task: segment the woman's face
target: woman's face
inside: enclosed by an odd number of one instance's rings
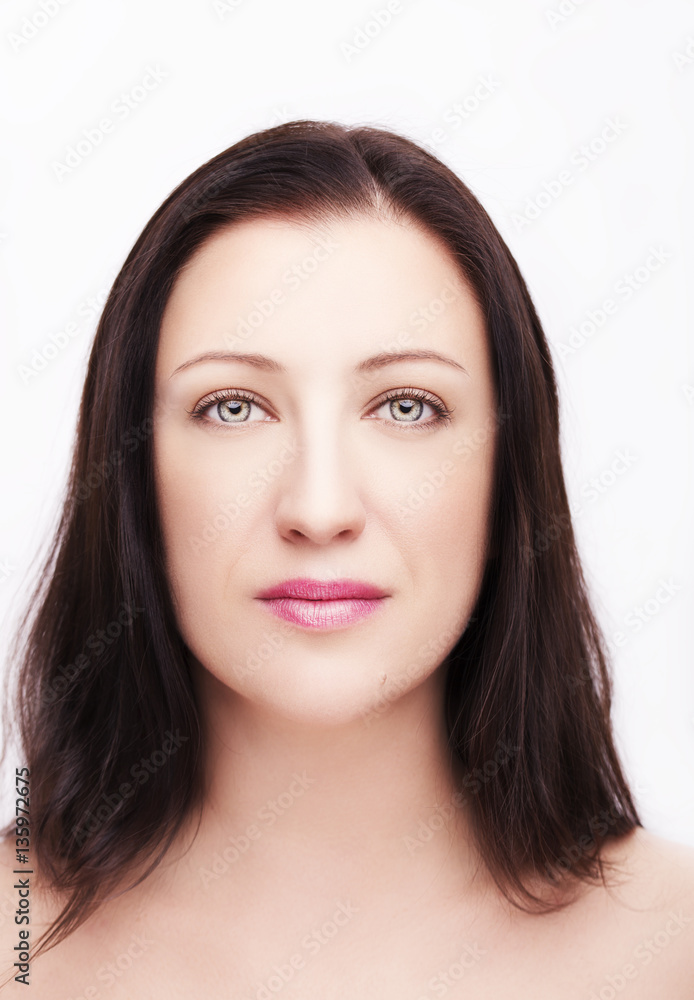
[[[205,242],[178,278],[164,313],[157,359],[154,440],[157,493],[170,585],[181,633],[194,658],[215,678],[222,698],[233,691],[261,707],[301,721],[346,723],[394,700],[432,677],[466,626],[476,600],[486,560],[496,427],[495,395],[484,321],[477,303],[448,252],[413,224],[365,219],[335,221],[321,231],[288,220],[256,220],[227,227]],[[367,601],[348,583],[343,591],[295,590],[273,601],[258,596],[269,589],[296,579],[334,583],[347,580],[373,587],[379,596]]]

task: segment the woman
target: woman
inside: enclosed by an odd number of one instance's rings
[[[30,777],[31,983],[40,997],[219,997],[432,996],[609,997],[693,996],[690,920],[694,918],[694,853],[644,832],[615,751],[610,722],[610,687],[602,638],[590,608],[574,542],[560,460],[556,387],[547,343],[514,259],[476,199],[444,165],[407,139],[379,130],[300,120],[248,137],[197,170],[169,196],[139,237],[106,302],[90,359],[64,516],[36,601],[36,617],[23,626],[16,711]],[[14,822],[3,847],[8,891],[17,870]],[[7,927],[4,956],[24,946]]]

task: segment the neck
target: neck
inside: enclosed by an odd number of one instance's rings
[[[257,892],[259,882],[296,884],[299,891],[339,896],[354,890],[356,883],[376,897],[390,887],[411,883],[414,895],[436,880],[442,891],[457,892],[472,879],[478,858],[472,846],[466,804],[457,793],[456,770],[447,746],[443,723],[443,670],[438,670],[414,690],[386,704],[385,710],[335,725],[283,717],[241,697],[196,664],[195,682],[205,728],[207,788],[200,826],[185,859],[189,874],[214,892],[218,882],[227,884],[230,872]]]

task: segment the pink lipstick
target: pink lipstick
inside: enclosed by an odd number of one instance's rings
[[[257,595],[270,611],[285,620],[304,628],[333,629],[344,628],[371,614],[383,606],[385,600],[389,595],[378,587],[358,581],[347,579],[326,581],[304,578],[297,578],[286,581],[263,591]]]

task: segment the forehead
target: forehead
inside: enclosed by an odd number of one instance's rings
[[[304,360],[344,359],[345,363],[357,363],[363,355],[375,351],[426,347],[477,355],[486,350],[484,321],[474,294],[450,251],[435,236],[408,220],[363,217],[339,218],[317,225],[286,219],[260,218],[232,224],[218,231],[195,252],[178,276],[166,307],[160,332],[159,361],[170,370],[184,361],[191,351],[231,349],[270,352],[288,367],[304,350]]]

